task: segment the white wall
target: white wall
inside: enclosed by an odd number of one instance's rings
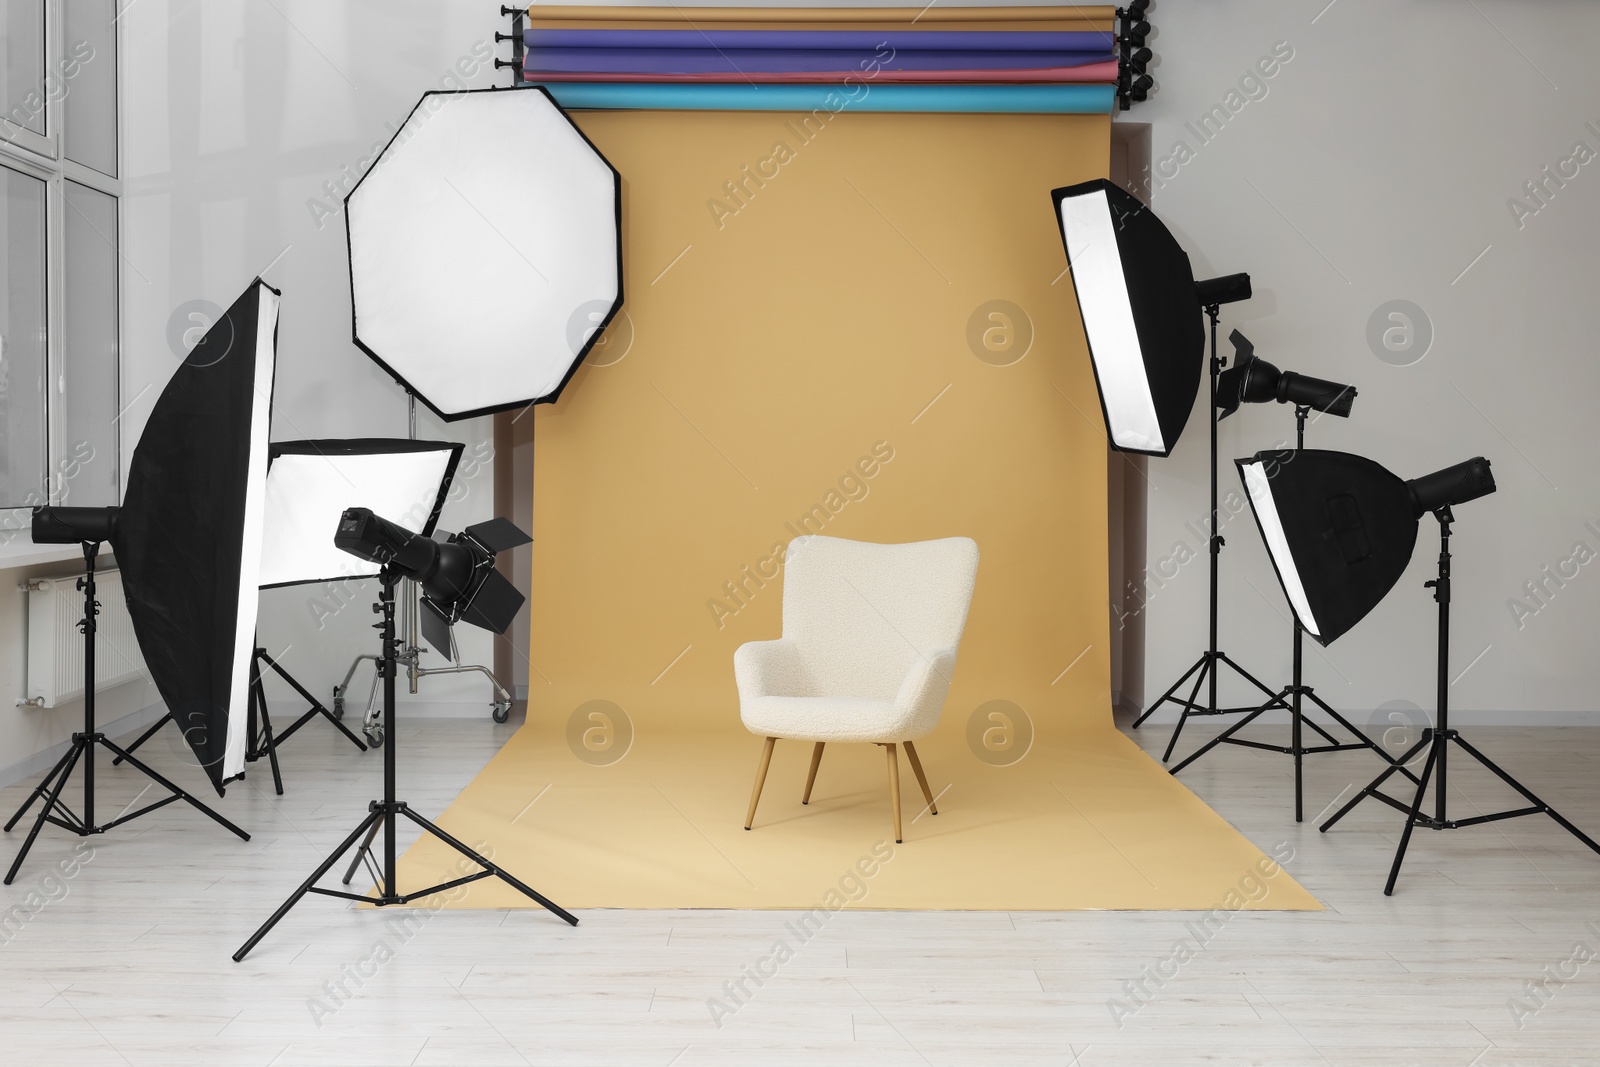
[[[81,698],[51,709],[17,705],[25,697],[27,596],[19,586],[31,579],[83,573],[83,560],[75,546],[26,547],[26,532],[19,537],[0,535],[4,566],[0,571],[0,678],[8,679],[8,688],[0,691],[0,786],[47,769],[66,750],[72,734],[83,729],[83,702]],[[98,726],[113,736],[140,728],[157,719],[163,710],[153,685],[146,680],[134,680],[97,693],[96,716]],[[102,553],[96,567],[106,569],[114,564],[109,551]],[[101,657],[115,655],[102,646]]]
[[[152,402],[179,361],[168,335],[187,326],[190,300],[225,308],[258,273],[283,291],[273,439],[406,435],[406,402],[400,389],[352,344],[342,197],[423,92],[446,84],[478,87],[508,82],[484,62],[502,25],[493,6],[480,3],[207,0],[203,3],[144,0],[125,7],[124,113],[127,195],[124,201],[126,334],[124,397],[134,401],[124,421],[124,457],[130,456]],[[325,701],[355,654],[373,650],[375,581],[350,588],[295,587],[263,593],[259,637],[303,683]],[[451,531],[492,514],[492,452],[489,419],[443,425],[423,409],[418,435],[467,443],[457,490],[440,526]],[[486,715],[492,691],[482,676],[425,679],[419,695],[402,697],[413,713]],[[490,662],[490,636],[464,627],[459,635],[467,661]],[[273,680],[277,722],[301,705]],[[357,678],[362,702],[370,670]]]
[[[1123,118],[1152,124],[1156,166],[1184,140],[1194,158],[1157,175],[1152,200],[1205,273],[1252,272],[1257,298],[1225,310],[1224,331],[1238,325],[1280,366],[1359,385],[1355,418],[1313,426],[1312,445],[1362,451],[1408,477],[1481,453],[1494,459],[1500,494],[1458,509],[1455,670],[1489,649],[1453,689],[1454,706],[1504,720],[1571,719],[1595,707],[1588,643],[1600,610],[1600,567],[1585,567],[1519,627],[1507,603],[1582,541],[1600,553],[1600,502],[1591,470],[1595,395],[1600,164],[1585,167],[1519,230],[1506,202],[1581,140],[1600,151],[1600,93],[1586,44],[1600,38],[1600,8],[1572,0],[1539,4],[1294,0],[1161,2],[1155,10],[1158,94]],[[404,435],[405,407],[400,391],[350,343],[344,236],[337,203],[371,151],[425,90],[452,76],[473,87],[507,82],[476,60],[502,21],[483,2],[276,0],[140,0],[124,13],[126,400],[124,459],[177,358],[167,339],[174,315],[191,299],[225,306],[257,272],[285,291],[274,436]],[[1148,583],[1146,696],[1154,697],[1194,658],[1204,638],[1204,412],[1198,412],[1175,457],[1150,464],[1148,563],[1155,569],[1181,540],[1195,556],[1172,579]],[[1339,706],[1365,711],[1396,699],[1431,707],[1433,603],[1419,586],[1432,567],[1433,530],[1425,526],[1412,570],[1378,611],[1329,650],[1308,653],[1308,680]],[[1282,601],[1249,518],[1224,526],[1223,647],[1276,685],[1288,673]],[[335,607],[338,592],[298,588],[264,595],[261,636],[320,695],[371,642],[365,591],[319,627],[316,599]],[[1379,361],[1365,339],[1368,316],[1388,299],[1409,299],[1425,309],[1436,335],[1426,358],[1404,368]],[[1208,144],[1188,129],[1282,40],[1295,54]],[[1223,455],[1232,458],[1284,440],[1293,428],[1288,408],[1252,407],[1224,424]],[[483,713],[489,687],[471,679],[426,681],[419,711]],[[70,711],[7,728],[0,764],[13,764],[70,729]],[[491,470],[485,461],[445,517],[448,530],[489,514]],[[488,459],[487,423],[436,424],[424,414],[423,434],[460,439]],[[471,636],[468,658],[490,660],[488,637]]]
[[[1278,366],[1357,385],[1360,395],[1350,421],[1325,418],[1308,431],[1308,446],[1362,452],[1409,478],[1482,453],[1493,461],[1499,494],[1456,508],[1453,677],[1484,653],[1450,690],[1464,721],[1590,721],[1597,706],[1594,637],[1600,616],[1600,562],[1581,567],[1538,604],[1523,589],[1584,546],[1600,554],[1600,480],[1597,476],[1600,304],[1600,160],[1586,165],[1520,226],[1507,202],[1581,143],[1600,153],[1600,73],[1591,52],[1600,35],[1600,6],[1579,2],[1329,0],[1163,0],[1153,12],[1159,93],[1123,117],[1152,124],[1153,205],[1190,252],[1198,275],[1250,271],[1256,298],[1224,309],[1222,333],[1237,326]],[[1146,697],[1154,700],[1193,660],[1205,642],[1206,431],[1201,401],[1173,458],[1152,461],[1147,548],[1151,572],[1182,542],[1194,555],[1164,586],[1148,581]],[[1327,651],[1308,641],[1307,680],[1335,705],[1363,712],[1399,699],[1432,709],[1435,602],[1421,586],[1436,565],[1437,524],[1425,518],[1410,571],[1379,608]],[[1289,668],[1286,609],[1248,511],[1223,527],[1222,645],[1249,669],[1280,685]],[[1376,308],[1396,298],[1422,307],[1435,331],[1431,351],[1409,367],[1386,364],[1368,347],[1367,323]],[[1230,459],[1289,440],[1294,422],[1288,406],[1248,407],[1222,425],[1223,489],[1239,492]],[[1294,55],[1206,144],[1189,129],[1281,41]],[[1194,154],[1186,163],[1161,169],[1181,141]],[[1516,619],[1513,598],[1538,612]]]

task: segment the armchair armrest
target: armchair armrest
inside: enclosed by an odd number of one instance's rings
[[[806,684],[798,646],[790,639],[780,638],[772,640],[752,642],[741,645],[734,654],[734,664],[737,687],[741,701],[767,696],[806,696]]]
[[[929,730],[937,721],[950,685],[956,658],[956,648],[944,647],[918,657],[911,667],[901,685],[895,699],[896,709],[917,722],[927,721]]]

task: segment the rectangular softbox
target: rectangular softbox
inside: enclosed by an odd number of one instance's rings
[[[380,565],[337,549],[333,539],[343,512],[350,507],[367,507],[417,534],[432,536],[463,449],[460,443],[391,439],[299,440],[273,444],[266,482],[266,521],[260,576],[261,588],[376,576]]]

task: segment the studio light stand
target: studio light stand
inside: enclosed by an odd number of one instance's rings
[[[246,762],[255,762],[264,757],[269,759],[277,796],[284,792],[276,748],[319,714],[330,722],[363,752],[368,746],[349,729],[271,656],[264,647],[256,646],[253,651],[251,670],[248,740],[245,757]],[[281,734],[274,734],[263,682],[264,668],[272,670],[307,702],[308,709]],[[127,752],[134,752],[174,718],[170,710],[128,746]],[[118,757],[112,764],[120,764],[124,757]]]
[[[268,919],[231,957],[237,963],[309,892],[379,907],[403,904],[489,877],[496,877],[574,926],[577,918],[396,799],[396,681],[399,664],[400,642],[396,634],[395,587],[403,577],[395,568],[385,567],[379,576],[380,598],[373,610],[381,615],[381,654],[376,665],[383,682],[383,715],[389,742],[384,749],[384,798],[371,802],[368,815]],[[406,894],[398,891],[396,823],[402,815],[483,869],[476,872]],[[361,844],[341,883],[348,886],[360,864],[367,863],[375,878],[377,894],[369,896],[315,885],[359,840]],[[373,843],[380,832],[384,835],[381,871],[372,864]]]
[[[1302,681],[1304,630],[1298,618],[1293,618],[1292,682],[1271,699],[1225,730],[1174,767],[1171,773],[1175,775],[1219,745],[1224,743],[1286,754],[1294,758],[1295,822],[1303,822],[1303,759],[1306,755],[1370,749],[1415,782],[1416,776],[1399,764]],[[1236,737],[1237,733],[1265,713],[1277,709],[1287,709],[1290,714],[1290,744],[1277,745]],[[1304,716],[1303,702],[1307,700],[1314,704],[1358,740],[1351,742],[1341,742],[1318,723]],[[1311,407],[1298,403],[1295,407],[1296,429],[1296,453],[1303,451],[1306,421]],[[1326,743],[1307,746],[1304,740],[1305,727],[1318,734]]]
[[[1436,700],[1437,725],[1424,729],[1421,739],[1386,769],[1345,806],[1318,828],[1324,833],[1369,796],[1406,813],[1407,819],[1383,893],[1392,896],[1414,828],[1446,830],[1544,813],[1596,853],[1600,853],[1600,844],[1588,836],[1465,740],[1458,731],[1449,727],[1448,708],[1449,670],[1449,627],[1451,592],[1451,555],[1449,547],[1453,517],[1449,504],[1433,510],[1440,527],[1440,550],[1436,579],[1426,582],[1438,604]],[[1526,799],[1530,806],[1460,819],[1449,818],[1447,799],[1448,757],[1453,743]],[[1426,749],[1427,755],[1413,801],[1409,805],[1380,791],[1384,781]],[[1436,776],[1433,815],[1422,814],[1430,780]]]
[[[83,617],[78,624],[84,640],[84,730],[73,734],[69,748],[3,828],[9,833],[41,797],[45,802],[3,882],[10,886],[46,822],[83,837],[100,834],[181,799],[247,842],[250,835],[97,731],[95,717],[95,660],[98,605],[95,581],[96,561],[102,541],[83,540],[82,545],[86,574],[77,582],[84,595]],[[94,756],[98,745],[115,754],[119,763],[124,760],[171,794],[128,814],[127,810],[102,825],[95,822],[95,793]],[[81,761],[83,772],[83,810],[80,816],[61,799],[65,785]],[[83,511],[112,509],[78,509]]]
[[[478,664],[462,664],[452,635],[449,651],[436,650],[452,659],[451,665],[440,667],[421,667],[421,656],[426,650],[420,645],[418,591],[415,582],[406,579],[402,626],[405,638],[398,652],[398,662],[405,666],[410,693],[415,696],[419,691],[419,679],[431,675],[480,673],[488,679],[496,694],[490,714],[497,724],[508,721],[513,701],[511,694],[488,667]],[[381,672],[375,672],[370,688],[363,723],[363,732],[374,748],[384,743],[385,732],[376,698]],[[364,661],[372,660],[377,665],[377,658],[369,654],[355,656],[341,683],[333,689],[334,712],[341,718],[345,714],[348,691],[356,672]],[[408,390],[408,439],[417,439],[417,397]]]
[[[1218,380],[1227,358],[1218,355],[1218,326],[1220,302],[1212,301],[1202,306],[1210,324],[1210,361],[1208,418],[1210,423],[1209,583],[1208,645],[1197,661],[1157,700],[1134,721],[1133,728],[1139,727],[1164,704],[1170,702],[1181,708],[1182,712],[1163,756],[1163,762],[1169,761],[1177,741],[1190,716],[1215,716],[1260,711],[1255,707],[1218,707],[1217,685],[1220,668],[1226,666],[1269,698],[1266,707],[1288,707],[1280,696],[1218,648],[1218,578],[1219,554],[1225,542],[1218,530]],[[1187,699],[1175,695],[1192,677],[1194,681]],[[1207,688],[1205,703],[1196,702],[1203,684]]]

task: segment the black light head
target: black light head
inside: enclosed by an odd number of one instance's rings
[[[335,546],[343,551],[396,571],[403,577],[421,581],[439,568],[438,543],[376,514],[366,507],[347,508],[342,514],[334,539]]]
[[[1249,273],[1237,273],[1229,275],[1196,281],[1195,286],[1198,303],[1203,308],[1250,299],[1252,292]]]
[[[1481,456],[1405,482],[1410,494],[1414,512],[1417,517],[1491,494],[1497,490],[1489,461]]]
[[[506,518],[496,518],[468,527],[442,546],[446,553],[461,552],[472,561],[471,581],[448,589],[426,589],[430,599],[443,614],[501,635],[508,629],[525,600],[523,594],[494,568],[495,557],[500,553],[531,542],[532,538]]]
[[[425,635],[436,650],[449,655],[447,627],[460,620],[500,634],[506,632],[525,599],[521,593],[493,568],[497,553],[532,540],[508,520],[496,519],[474,525],[442,542],[412,532],[362,507],[344,511],[334,538],[336,547],[418,582],[423,595],[422,600],[443,628],[425,622]]]
[[[1357,392],[1354,387],[1291,372],[1283,372],[1269,362],[1254,354],[1253,344],[1236,329],[1229,336],[1236,350],[1235,365],[1220,376],[1217,404],[1223,418],[1235,412],[1241,403],[1262,403],[1273,401],[1301,406],[1340,417],[1349,417]]]
[[[32,539],[34,544],[91,544],[111,541],[116,530],[120,507],[95,507],[39,506],[32,510]]]
[[[513,523],[505,518],[498,517],[467,527],[460,536],[469,538],[481,546],[491,555],[527,544],[532,543],[532,538]]]

